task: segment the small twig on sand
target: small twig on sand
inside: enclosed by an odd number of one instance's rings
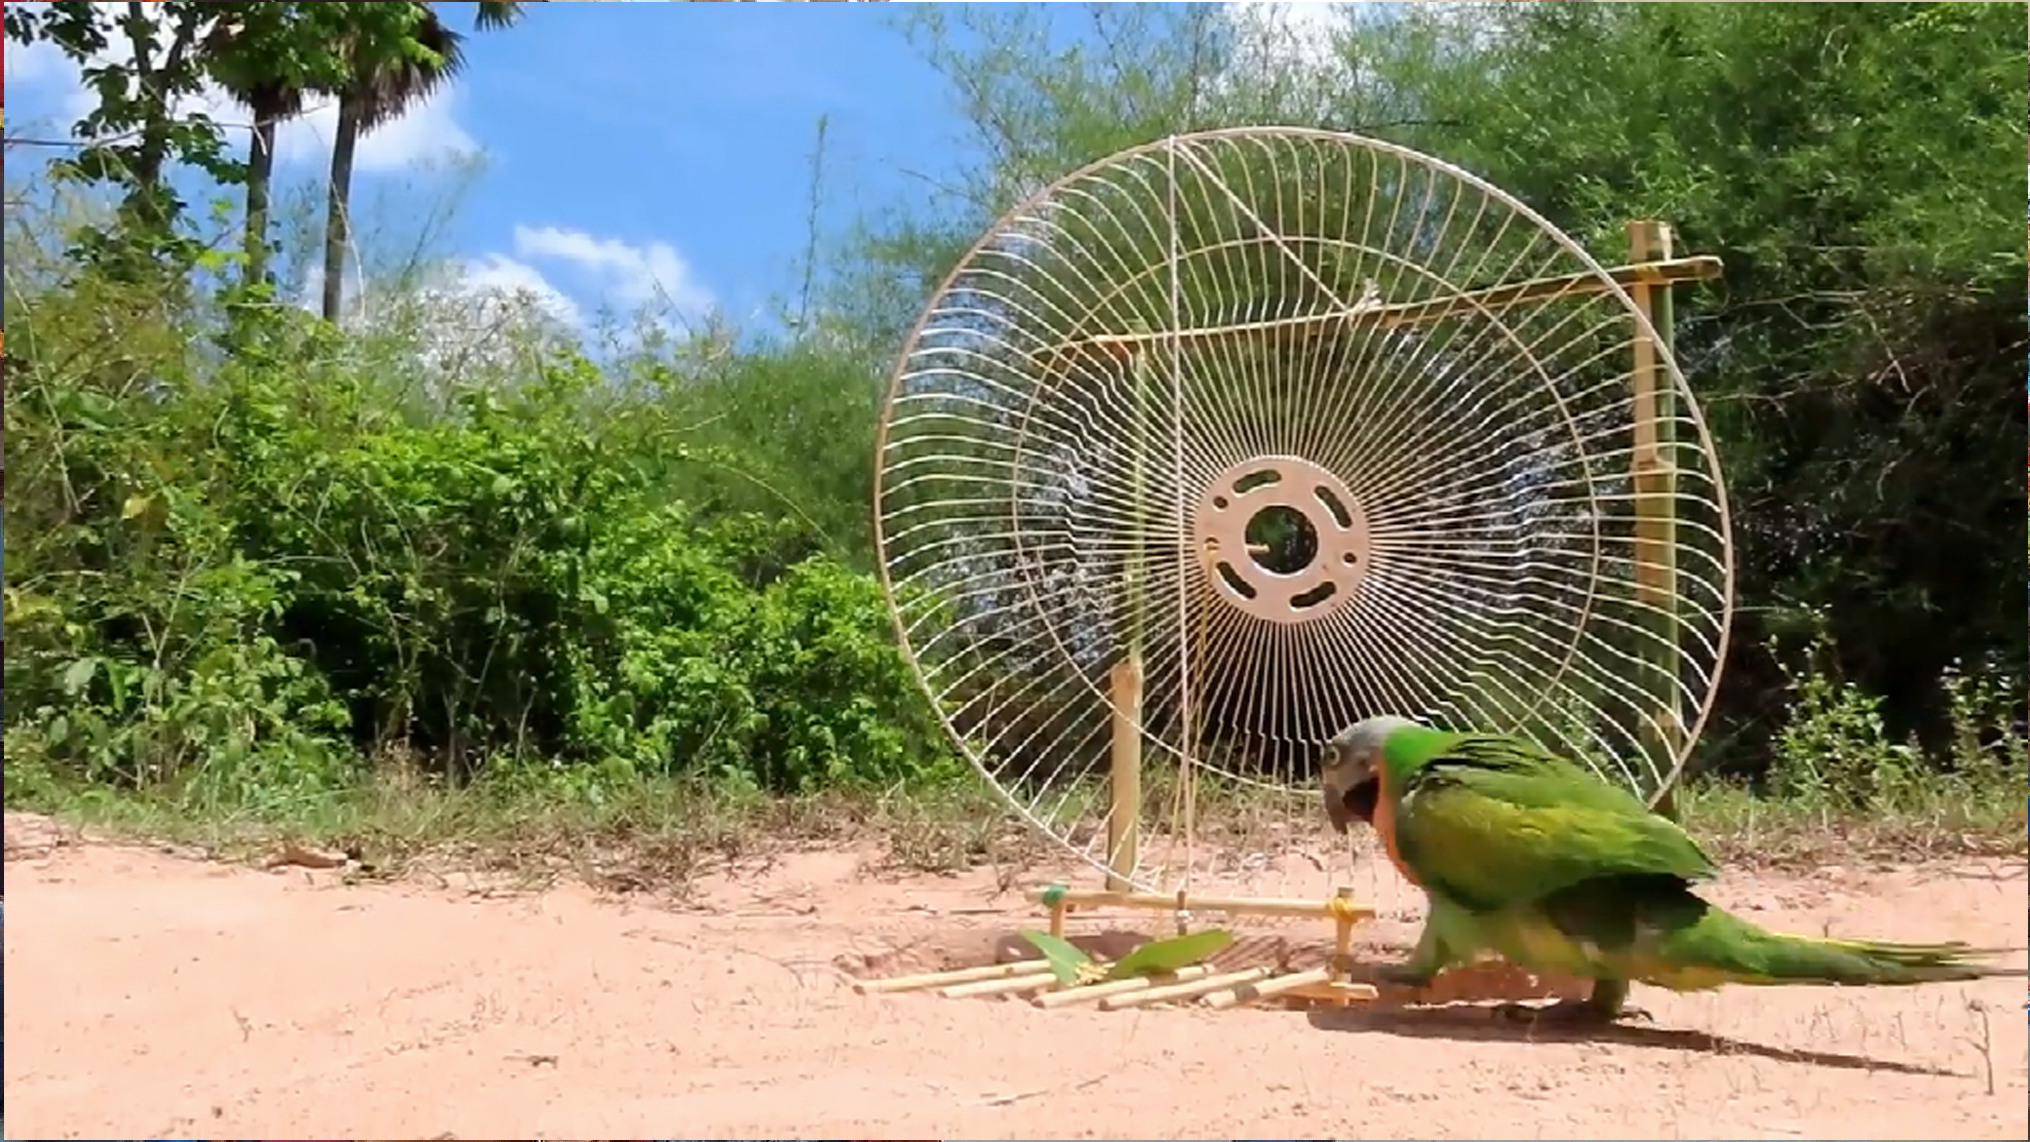
[[[1970,1038],[1965,1039],[1976,1051],[1982,1060],[1987,1094],[1991,1096],[1997,1092],[1994,1066],[1992,1056],[1992,1033],[1987,1003],[1978,999],[1969,999],[1966,1008],[1978,1016],[1980,1029],[1980,1038],[1978,1042]]]
[[[1009,1094],[993,1096],[984,1100],[984,1105],[997,1107],[1011,1105],[1021,1101],[1053,1094],[1075,1092],[1089,1088],[1105,1080],[1106,1074],[1090,1077],[1068,1086],[1047,1087]]]

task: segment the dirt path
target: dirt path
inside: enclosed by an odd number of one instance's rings
[[[856,853],[807,853],[706,889],[684,908],[597,898],[576,888],[508,897],[453,885],[344,885],[331,873],[222,867],[130,847],[63,845],[9,853],[5,937],[6,1126],[10,1137],[845,1137],[950,1138],[1123,1137],[2026,1138],[2026,994],[2021,980],[1866,992],[1795,988],[1683,998],[1637,989],[1659,1023],[1589,1040],[1523,1036],[1472,1010],[1376,1011],[1338,1018],[1268,1010],[1039,1011],[1023,1003],[854,994],[836,966],[873,959],[894,970],[986,947],[1030,914],[988,874],[901,882],[871,876]],[[1805,930],[2025,945],[2025,867],[2019,862],[1726,882],[1716,894],[1765,922]]]

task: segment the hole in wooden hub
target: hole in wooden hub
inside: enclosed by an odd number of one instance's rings
[[[1221,560],[1216,566],[1216,571],[1228,587],[1245,598],[1252,599],[1257,597],[1258,591],[1230,564]]]
[[[1246,528],[1245,539],[1254,562],[1264,570],[1277,575],[1296,575],[1312,565],[1318,555],[1319,539],[1317,529],[1303,513],[1292,507],[1278,504],[1265,507],[1253,515]]]
[[[1313,488],[1314,496],[1328,511],[1341,529],[1351,528],[1355,522],[1351,511],[1332,489],[1323,485],[1319,485]]]
[[[1233,481],[1233,488],[1236,493],[1244,496],[1258,488],[1279,483],[1283,478],[1281,472],[1272,467],[1265,467],[1239,477]]]
[[[1304,610],[1323,604],[1336,594],[1338,590],[1337,584],[1328,579],[1319,582],[1316,586],[1292,596],[1291,601],[1293,608]]]

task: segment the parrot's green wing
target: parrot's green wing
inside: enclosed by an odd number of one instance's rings
[[[1587,769],[1517,739],[1485,734],[1450,735],[1419,765],[1397,793],[1394,826],[1396,850],[1427,885],[1470,907],[1487,911],[1532,901],[1563,888],[1596,878],[1648,874],[1697,881],[1715,875],[1713,863],[1678,825],[1653,813],[1630,792],[1601,780]]]

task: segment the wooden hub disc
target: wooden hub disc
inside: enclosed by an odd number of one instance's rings
[[[1321,620],[1355,597],[1371,558],[1367,519],[1359,501],[1336,475],[1315,463],[1293,456],[1263,456],[1231,465],[1207,485],[1194,514],[1194,538],[1209,582],[1226,602],[1253,616],[1283,625]]]

